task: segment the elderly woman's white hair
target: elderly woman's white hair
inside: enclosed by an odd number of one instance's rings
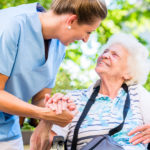
[[[148,58],[149,54],[149,53],[146,47],[141,44],[136,38],[129,34],[122,33],[118,33],[111,36],[106,44],[106,45],[103,46],[102,51],[107,48],[111,45],[117,43],[117,44],[121,44],[124,48],[125,47],[128,52],[130,56],[128,59],[128,68],[129,72],[132,77],[133,78],[127,81],[126,82],[125,80],[126,84],[131,85],[135,83],[142,84],[144,84],[146,82],[148,74],[150,70],[150,62]]]

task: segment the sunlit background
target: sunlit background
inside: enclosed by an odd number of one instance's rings
[[[105,44],[110,36],[115,33],[122,31],[133,35],[150,50],[150,0],[105,0],[108,8],[108,14],[107,18],[103,21],[98,29],[93,33],[92,33],[90,38],[87,43],[83,43],[82,41],[76,42],[72,44],[67,47],[66,55],[65,59],[62,64],[57,76],[56,85],[54,89],[53,88],[53,93],[60,91],[63,89],[77,89],[86,88],[93,82],[98,78],[94,70],[95,64],[96,64],[96,60],[101,51],[101,47]],[[18,5],[26,3],[30,3],[38,1],[48,10],[50,6],[51,0],[0,0],[0,9]],[[150,74],[145,86],[150,91]]]
[[[98,29],[93,33],[92,33],[90,38],[86,44],[81,41],[77,42],[77,41],[67,47],[66,56],[64,60],[58,73],[55,88],[53,89],[53,93],[58,92],[66,92],[66,90],[69,90],[86,88],[93,82],[97,80],[97,76],[94,70],[96,63],[97,58],[101,52],[101,48],[107,41],[112,34],[122,31],[133,35],[150,50],[150,0],[105,0],[108,8],[108,14],[107,18],[103,21]],[[38,1],[48,10],[50,6],[51,0],[0,0],[0,9],[1,9],[26,3],[30,3]],[[22,130],[33,130],[34,128],[27,123],[29,122],[25,122],[23,126]],[[148,79],[144,86],[148,90],[150,91],[150,74]],[[24,149],[29,150],[29,145]]]

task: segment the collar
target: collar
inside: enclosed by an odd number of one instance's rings
[[[45,12],[46,11],[43,6],[42,7],[40,3],[37,3],[37,4],[36,8],[38,12]]]
[[[87,90],[87,97],[90,98],[91,94],[92,94],[94,89],[100,85],[101,80],[100,79],[98,80],[91,85]],[[121,86],[120,90],[119,90],[116,98],[120,97],[122,90],[124,90]],[[103,96],[105,96],[104,94]],[[107,95],[107,97],[108,97],[108,96]]]
[[[91,85],[87,90],[87,97],[90,98],[91,94],[92,94],[94,89],[98,86],[100,85],[100,79],[98,80]]]

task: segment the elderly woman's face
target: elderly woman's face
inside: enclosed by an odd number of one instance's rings
[[[105,50],[101,56],[100,55],[97,61],[97,64],[95,69],[99,76],[103,76],[106,75],[110,77],[120,78],[124,77],[124,76],[127,72],[127,59],[129,55],[128,52],[122,45],[118,44],[114,44],[112,45],[106,49]]]

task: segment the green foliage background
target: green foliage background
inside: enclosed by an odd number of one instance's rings
[[[112,1],[108,7],[109,9],[107,18],[101,23],[100,27],[96,30],[97,38],[97,42],[101,45],[105,44],[109,37],[114,33],[121,31],[121,30],[128,33],[132,33],[138,40],[150,49],[150,42],[146,39],[143,38],[142,33],[146,32],[150,32],[150,0],[138,0],[133,2],[132,0],[112,0]],[[55,87],[52,93],[61,91],[63,89],[76,89],[85,88],[89,86],[89,85],[92,81],[90,80],[86,82],[81,82],[78,78],[78,74],[75,79],[72,79],[69,70],[65,70],[62,66],[57,76],[56,86]],[[70,45],[67,49],[64,64],[69,60],[73,61],[80,68],[81,72],[85,71],[81,64],[81,56],[85,55],[86,58],[90,61],[90,65],[87,69],[86,71],[89,70],[94,69],[94,68],[98,54],[96,53],[97,54],[91,56],[84,54],[83,50],[80,47],[82,43],[80,42],[75,42],[75,48],[72,48]],[[15,6],[26,3],[32,3],[37,1],[35,0],[0,0],[0,9],[6,8],[11,6]],[[49,9],[51,1],[52,0],[37,0],[47,9]],[[144,85],[150,92],[150,74],[145,85]],[[100,52],[100,47],[99,50]]]

